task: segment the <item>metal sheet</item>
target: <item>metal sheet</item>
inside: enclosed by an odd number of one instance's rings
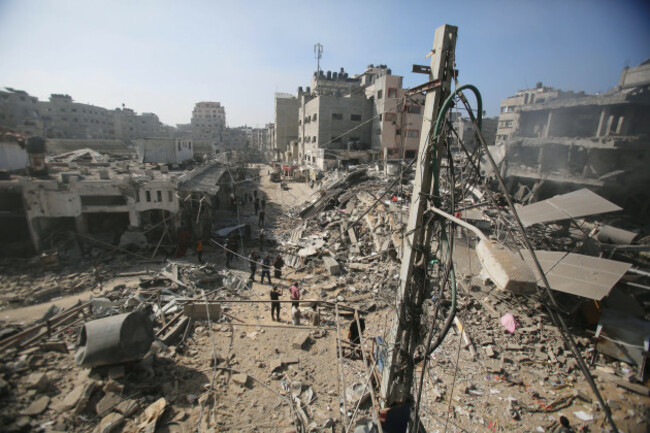
[[[571,193],[560,195],[526,206],[520,207],[517,212],[524,226],[529,226],[538,223],[548,222],[609,212],[618,211],[623,209],[585,188]]]
[[[576,295],[591,299],[600,300],[607,295],[615,285],[631,266],[631,264],[572,253],[535,250],[537,257],[552,289],[558,291]],[[525,262],[530,266],[537,278],[538,285],[542,286],[541,276],[536,270],[530,253],[523,249],[521,252]]]

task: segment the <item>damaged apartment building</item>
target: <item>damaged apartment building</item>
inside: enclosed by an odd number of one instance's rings
[[[561,193],[586,187],[622,206],[630,215],[647,216],[650,211],[650,198],[647,187],[650,183],[650,126],[647,121],[650,111],[650,59],[638,66],[624,69],[617,86],[604,94],[594,95],[561,91],[538,83],[536,88],[519,91],[516,95],[503,99],[493,155],[501,161],[501,171],[513,192],[518,191],[521,199],[543,199]]]
[[[286,94],[275,94],[275,135],[271,142],[271,149],[275,158],[283,161],[306,164],[316,170],[325,170],[344,165],[352,165],[379,160],[389,161],[416,157],[419,141],[424,99],[421,95],[405,96],[406,92],[402,85],[403,77],[396,75],[385,65],[371,65],[361,74],[350,76],[342,67],[339,72],[318,71],[313,74],[310,88],[299,87],[297,96]]]
[[[125,144],[119,153],[112,147],[103,152],[101,147],[79,149],[63,153],[47,153],[47,140],[3,131],[0,141],[0,154],[5,156],[0,167],[0,239],[5,247],[5,253],[12,252],[18,256],[55,248],[65,234],[75,233],[80,243],[100,239],[107,244],[116,245],[130,242],[155,244],[164,237],[167,244],[172,244],[178,229],[184,226],[196,230],[202,229],[187,215],[188,206],[192,206],[196,197],[206,207],[229,204],[229,192],[227,182],[221,188],[220,181],[226,170],[217,163],[211,162],[197,166],[193,160],[192,140],[171,139],[139,140],[136,151],[130,157],[116,156],[115,153],[130,154]],[[202,178],[209,178],[209,185],[202,185]],[[207,220],[197,218],[196,222],[209,224]]]

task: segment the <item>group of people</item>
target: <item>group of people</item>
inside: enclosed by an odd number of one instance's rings
[[[261,267],[261,277],[260,282],[264,283],[265,275],[268,279],[269,284],[272,284],[270,271],[272,267],[274,270],[274,278],[280,279],[282,275],[282,268],[284,265],[284,261],[279,253],[272,261],[269,253],[260,258],[254,250],[252,250],[248,257],[250,269],[250,275],[249,280],[254,281],[258,265]]]
[[[238,202],[242,206],[246,203],[253,203],[255,215],[258,216],[258,223],[259,227],[264,227],[264,223],[266,203],[266,198],[263,197],[259,198],[258,195],[258,191],[254,190],[252,195],[245,193],[237,200],[234,193],[231,193],[230,197],[231,203],[231,207],[233,214],[236,214]]]
[[[299,309],[300,303],[300,289],[298,281],[294,281],[289,290],[289,294],[291,301],[291,317],[293,325],[300,325],[301,318],[305,318],[311,326],[320,326],[320,315],[317,302],[312,302],[309,309],[303,310]],[[271,310],[271,316],[273,321],[281,321],[280,316],[281,304],[279,301],[282,294],[282,289],[276,285],[270,290]]]

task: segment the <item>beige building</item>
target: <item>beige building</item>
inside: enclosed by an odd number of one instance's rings
[[[298,127],[299,109],[301,104],[302,88],[299,88],[297,97],[286,93],[276,93],[274,99],[274,137],[270,146],[270,150],[274,159],[285,160],[285,153],[288,149],[291,142],[298,140]],[[309,87],[305,93],[309,93]]]
[[[195,140],[202,140],[213,141],[220,143],[224,141],[224,134],[226,126],[225,108],[218,102],[198,102],[195,105],[192,115],[191,123],[192,127],[192,138]]]

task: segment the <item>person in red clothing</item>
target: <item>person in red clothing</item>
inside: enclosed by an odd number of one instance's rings
[[[292,307],[294,307],[299,308],[300,292],[299,285],[297,281],[294,281],[293,285],[290,288],[290,297],[293,302],[292,303]]]

